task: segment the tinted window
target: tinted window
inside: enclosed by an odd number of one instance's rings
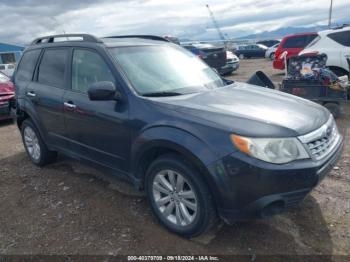
[[[28,51],[24,53],[20,63],[17,70],[15,77],[15,81],[28,81],[32,80],[33,75],[35,68],[36,63],[38,58],[41,51],[42,50],[38,49],[36,50]]]
[[[75,50],[73,55],[72,74],[72,89],[76,91],[83,92],[87,92],[90,85],[96,82],[105,81],[109,81],[115,83],[114,78],[109,68],[105,62],[100,55],[94,52],[87,50]]]
[[[64,80],[67,61],[68,55],[68,49],[46,49],[41,61],[39,69],[38,82],[43,84],[52,86],[60,88],[64,88]]]
[[[328,35],[328,37],[340,44],[344,46],[350,47],[350,31],[344,31],[342,32],[332,33]]]
[[[311,42],[317,35],[305,35],[303,36],[291,37],[287,39],[283,46],[283,48],[303,48]]]
[[[9,64],[14,63],[16,62],[15,55],[14,53],[4,53],[0,55],[1,60],[0,58],[2,64]]]

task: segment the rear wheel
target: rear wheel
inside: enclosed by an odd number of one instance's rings
[[[171,231],[180,235],[188,237],[196,236],[208,230],[213,225],[216,220],[216,212],[211,194],[206,184],[197,172],[183,159],[176,155],[167,155],[159,158],[154,161],[149,168],[146,175],[146,190],[151,206],[153,212],[160,222]]]
[[[22,138],[25,149],[28,155],[33,163],[38,166],[43,166],[46,164],[53,162],[56,158],[57,152],[49,150],[44,142],[41,137],[37,129],[31,120],[27,119],[22,123],[21,130]]]
[[[244,59],[245,58],[244,54],[240,54],[239,57],[240,59]]]

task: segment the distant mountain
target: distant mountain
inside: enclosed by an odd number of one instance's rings
[[[325,30],[329,27],[325,25],[319,25],[321,26],[303,27],[286,27],[280,28],[276,30],[270,31],[265,31],[260,33],[247,35],[242,37],[236,38],[239,39],[270,39],[282,38],[286,35],[291,34],[309,32],[315,32],[323,30]]]

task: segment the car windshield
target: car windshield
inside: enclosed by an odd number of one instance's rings
[[[110,48],[111,53],[118,63],[122,68],[133,87],[140,94],[146,96],[163,96],[180,95],[199,92],[224,86],[225,82],[216,72],[193,54],[180,47],[167,45],[151,45],[147,46],[121,47]]]

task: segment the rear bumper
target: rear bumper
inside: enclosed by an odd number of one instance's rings
[[[221,218],[228,223],[272,216],[298,204],[328,173],[337,162],[341,154],[343,146],[342,138],[336,148],[328,159],[320,161],[304,160],[282,165],[275,165],[254,159],[237,152],[209,166],[210,173],[214,176],[215,182],[219,192],[217,197],[218,212]]]
[[[283,60],[278,60],[280,59],[276,60],[276,58],[273,62],[273,68],[275,69],[284,70],[285,67],[284,62]]]

